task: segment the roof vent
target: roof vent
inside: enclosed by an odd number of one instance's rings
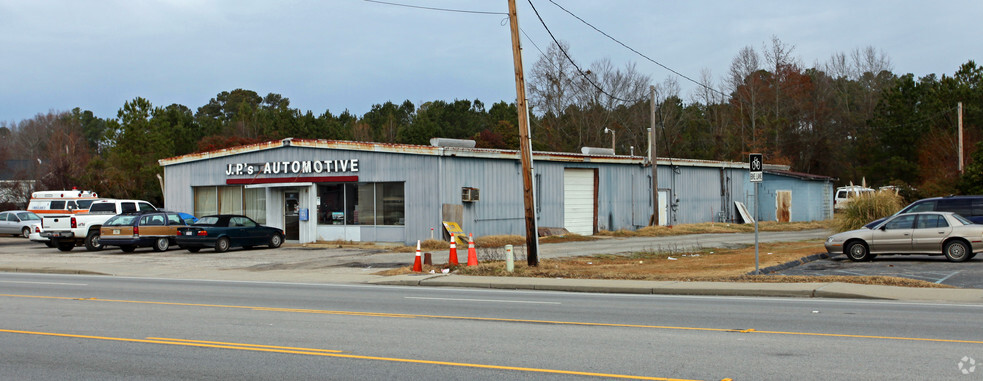
[[[585,155],[608,155],[612,156],[615,155],[614,150],[610,148],[588,147],[581,147],[581,153]]]
[[[476,144],[475,140],[458,139],[442,138],[430,138],[430,144],[435,147],[448,147],[471,148],[475,148]]]

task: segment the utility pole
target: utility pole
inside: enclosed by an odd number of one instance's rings
[[[658,187],[656,146],[656,110],[655,87],[650,85],[650,108],[651,118],[649,132],[649,149],[651,166],[653,214],[649,226],[656,226],[659,224],[660,214],[658,198]]]
[[[963,132],[963,113],[962,102],[957,102],[958,118],[958,170],[961,175],[964,171],[964,165]]]
[[[531,137],[528,118],[528,109],[526,105],[525,88],[517,14],[515,0],[508,0],[510,24],[516,82],[518,118],[520,142],[520,151],[522,171],[526,229],[527,259],[528,266],[539,266],[538,256],[539,241],[535,209],[535,192],[533,182],[533,171]]]

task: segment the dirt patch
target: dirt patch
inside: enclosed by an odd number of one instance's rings
[[[814,282],[841,282],[862,284],[916,287],[952,287],[913,279],[879,276],[816,276],[746,275],[755,271],[754,246],[728,249],[705,249],[697,251],[662,252],[650,251],[638,252],[627,255],[602,255],[540,260],[539,266],[528,266],[525,261],[516,261],[514,272],[506,273],[504,261],[485,261],[474,267],[458,266],[449,269],[454,273],[463,275],[595,279],[611,279],[677,281],[723,281],[789,283]],[[759,265],[760,269],[800,260],[805,257],[825,252],[822,241],[803,241],[799,242],[761,244],[759,251]],[[402,267],[377,273],[381,275],[394,275],[412,273],[411,267]],[[440,272],[449,266],[425,266],[424,272]]]

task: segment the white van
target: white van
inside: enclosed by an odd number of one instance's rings
[[[49,214],[84,213],[88,211],[90,205],[99,198],[95,192],[89,191],[81,191],[73,189],[74,190],[50,191],[41,191],[32,193],[32,197],[29,202],[27,210],[39,214]]]
[[[845,208],[850,201],[851,198],[860,196],[861,195],[871,195],[875,192],[874,189],[856,185],[841,187],[837,187],[834,199],[834,209],[840,209]]]

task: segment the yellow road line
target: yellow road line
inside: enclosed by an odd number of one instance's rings
[[[219,345],[227,345],[239,347],[253,347],[260,348],[279,349],[309,352],[320,352],[341,353],[341,350],[334,350],[310,348],[294,347],[276,346],[253,344],[221,342],[197,340],[151,337],[147,337],[146,340],[159,341],[190,343],[212,344]]]
[[[9,333],[98,340],[187,346],[242,350],[318,356],[353,359],[447,366],[500,370],[600,377],[607,378],[651,380],[672,381],[696,381],[690,380],[660,377],[652,377],[616,374],[574,371],[539,368],[517,367],[481,364],[385,357],[343,354],[330,352],[342,352],[330,350],[272,346],[252,344],[229,343],[194,340],[159,338],[136,339],[112,337],[17,330],[0,329],[1,333]]]
[[[771,331],[751,329],[734,329],[648,325],[587,322],[552,321],[546,320],[518,319],[418,314],[396,314],[367,312],[302,309],[248,306],[205,304],[104,299],[96,298],[78,298],[43,296],[4,294],[0,294],[0,297],[35,298],[47,299],[146,304],[201,307],[244,309],[258,311],[328,314],[339,315],[405,318],[422,318],[526,323],[562,325],[655,329],[723,332],[752,333],[847,338],[857,338],[908,341],[983,344],[983,341],[903,337],[863,335],[827,333]]]

